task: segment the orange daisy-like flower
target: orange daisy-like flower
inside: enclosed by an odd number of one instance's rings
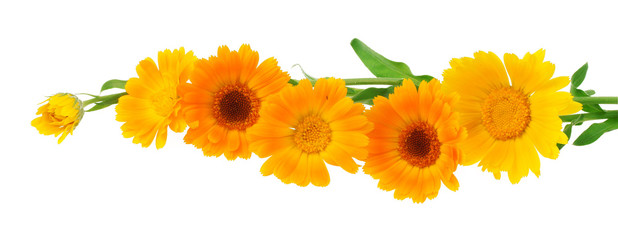
[[[128,95],[121,97],[116,108],[117,115],[115,119],[124,123],[121,127],[124,137],[133,138],[133,143],[141,143],[143,147],[148,147],[156,137],[156,148],[162,148],[166,142],[168,126],[173,132],[183,132],[187,125],[180,114],[179,96],[177,90],[179,83],[186,82],[193,68],[193,64],[196,59],[192,51],[186,53],[183,47],[173,51],[167,50],[158,53],[158,65],[150,58],[141,61],[136,69],[139,77],[129,79],[125,87]]]
[[[343,80],[330,78],[317,80],[314,89],[309,80],[301,80],[297,86],[289,86],[276,95],[268,98],[260,112],[261,118],[256,125],[248,131],[252,151],[261,157],[270,157],[262,166],[260,171],[265,176],[273,174],[284,183],[294,183],[300,186],[306,186],[310,183],[316,186],[327,186],[330,181],[329,173],[324,162],[340,167],[351,173],[357,172],[358,166],[352,158],[363,159],[367,156],[366,146],[369,140],[366,134],[372,129],[372,125],[363,114],[364,106],[359,103],[354,103],[350,98],[346,97],[347,89]]]
[[[498,180],[504,170],[508,173],[509,179],[513,184],[517,183],[531,171],[538,177],[540,173],[540,161],[538,153],[548,158],[557,159],[559,152],[557,143],[567,144],[568,138],[562,131],[562,122],[559,116],[578,112],[583,106],[573,101],[570,93],[557,91],[568,85],[570,81],[568,77],[552,77],[556,66],[544,60],[545,50],[540,50],[533,54],[527,53],[522,60],[513,54],[504,54],[504,63],[492,52],[476,52],[473,58],[452,59],[451,68],[444,71],[444,87],[447,92],[459,92],[461,99],[454,107],[462,115],[462,125],[468,129],[470,138],[461,146],[467,158],[462,164],[469,165],[478,162],[482,169],[491,171]]]
[[[246,135],[246,130],[255,124],[260,118],[259,112],[266,97],[279,91],[286,86],[290,78],[287,72],[282,72],[275,59],[271,57],[258,65],[259,55],[247,45],[242,45],[238,51],[230,51],[227,46],[219,47],[217,56],[212,56],[208,59],[202,59],[197,61],[189,82],[181,87],[182,107],[189,129],[185,137],[185,142],[202,149],[205,156],[219,156],[224,154],[226,158],[231,160],[239,157],[247,159],[251,156]]]
[[[459,114],[452,111],[452,106],[458,99],[456,94],[445,95],[442,91],[440,83],[434,79],[428,83],[424,81],[420,84],[418,90],[412,81],[406,79],[387,99],[381,96],[374,98],[374,105],[366,114],[370,122],[374,123],[374,130],[368,134],[370,141],[368,147],[369,155],[363,168],[364,172],[379,180],[378,187],[386,191],[395,190],[394,197],[401,200],[409,198],[418,203],[424,202],[427,198],[432,199],[436,197],[442,183],[452,191],[456,191],[460,185],[453,173],[462,160],[462,156],[459,145],[467,136],[465,129],[459,125]]]

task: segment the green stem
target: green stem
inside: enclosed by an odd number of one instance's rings
[[[83,103],[83,107],[85,107],[89,105],[98,101],[100,101],[97,99],[99,99],[98,97],[94,97],[94,98],[81,102]]]
[[[352,96],[365,89],[354,88],[350,87],[347,87],[348,91],[347,94],[348,96]],[[290,78],[289,83],[295,86],[296,85],[298,85],[299,81],[300,80],[291,79]],[[309,81],[313,84],[315,84],[315,81],[311,80]],[[347,83],[346,86],[348,85]]]
[[[342,79],[346,82],[346,86],[353,85],[393,85],[398,84],[404,79],[402,78],[394,78],[379,77],[375,78],[354,78]],[[298,84],[299,80],[291,79],[289,82],[294,85]],[[310,81],[313,85],[317,80],[310,80]]]
[[[576,119],[581,115],[582,116],[582,121],[595,120],[613,118],[618,118],[618,110],[609,110],[611,111],[592,113],[576,114],[560,116],[563,122],[570,122]]]
[[[346,83],[346,85],[392,85],[399,84],[403,78],[391,78],[379,77],[377,78],[355,78],[343,79]]]
[[[89,95],[94,97],[90,99],[82,102],[83,103],[83,107],[85,107],[93,103],[95,103],[105,101],[113,98],[117,99],[122,96],[128,94],[125,92],[120,92],[122,93],[118,93],[107,95],[100,96],[94,95]]]
[[[618,97],[574,97],[573,100],[582,104],[618,104]]]

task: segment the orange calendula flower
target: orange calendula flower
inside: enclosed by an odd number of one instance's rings
[[[246,135],[246,130],[254,125],[260,118],[259,112],[266,97],[279,91],[286,86],[290,78],[287,72],[281,71],[274,58],[267,59],[258,65],[259,55],[247,45],[242,45],[238,51],[231,51],[227,46],[223,46],[218,49],[218,54],[207,59],[198,60],[195,65],[195,69],[190,79],[190,83],[183,84],[181,89],[182,105],[184,116],[189,126],[189,129],[184,139],[186,143],[192,144],[203,151],[205,156],[219,156],[224,154],[227,159],[232,160],[238,157],[248,159],[251,155]]]
[[[452,191],[456,191],[460,185],[453,173],[463,158],[459,146],[467,135],[465,129],[459,125],[459,114],[452,111],[452,105],[456,103],[459,97],[455,94],[444,94],[438,81],[434,79],[429,82],[422,81],[418,90],[412,81],[406,79],[401,86],[395,88],[394,93],[389,95],[389,99],[379,96],[374,99],[374,105],[366,114],[370,122],[374,123],[374,130],[369,134],[370,140],[368,148],[369,155],[363,168],[364,172],[379,180],[378,188],[388,191],[395,190],[394,197],[401,200],[410,198],[417,203],[423,203],[427,198],[432,199],[437,196],[442,183]]]
[[[367,156],[366,147],[369,141],[366,135],[372,128],[372,124],[368,122],[363,114],[364,106],[359,103],[354,103],[350,98],[346,97],[347,89],[343,80],[331,78],[317,80],[314,89],[309,80],[301,80],[297,86],[289,86],[276,95],[269,97],[260,112],[261,118],[252,128],[248,130],[248,135],[251,142],[250,149],[261,157],[270,157],[262,166],[260,171],[265,176],[273,174],[284,183],[294,183],[300,186],[306,186],[310,183],[316,186],[326,186],[331,182],[325,162],[340,167],[351,173],[357,172],[358,166],[352,158],[363,159]]]
[[[522,60],[513,54],[504,54],[504,63],[492,52],[476,52],[473,58],[454,59],[450,62],[451,68],[444,71],[444,89],[450,92],[459,92],[461,99],[454,109],[461,113],[462,125],[468,129],[470,138],[461,145],[467,159],[462,164],[469,165],[478,162],[482,169],[492,172],[498,180],[502,172],[506,171],[510,180],[513,184],[517,183],[531,171],[538,177],[540,173],[540,161],[538,153],[548,158],[557,159],[559,152],[556,143],[567,144],[568,137],[561,131],[562,122],[559,116],[578,112],[582,108],[581,104],[574,102],[570,93],[557,91],[568,85],[570,81],[568,77],[560,77],[552,78],[555,68],[554,64],[544,61],[545,51],[540,50],[533,54],[527,53]]]
[[[168,126],[173,132],[182,132],[186,128],[186,124],[180,113],[180,98],[177,90],[180,83],[186,82],[193,69],[193,65],[196,59],[192,51],[187,52],[182,48],[173,51],[167,50],[158,52],[158,65],[150,58],[141,61],[136,69],[139,77],[129,79],[125,87],[128,95],[120,97],[116,110],[117,114],[116,121],[125,122],[121,127],[124,137],[129,138],[133,137],[133,143],[140,143],[144,147],[148,147],[156,137],[156,148],[162,148],[166,142]]]
[[[47,103],[38,108],[37,115],[41,115],[41,116],[31,121],[31,125],[37,129],[40,134],[57,136],[62,134],[58,141],[59,144],[65,139],[68,134],[72,134],[74,130],[80,122],[84,113],[82,102],[75,95],[67,93],[59,93],[50,97],[42,103],[48,102]]]

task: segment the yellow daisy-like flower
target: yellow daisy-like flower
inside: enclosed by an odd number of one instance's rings
[[[128,95],[121,97],[116,108],[117,115],[116,120],[124,123],[121,127],[124,137],[129,138],[133,137],[133,143],[141,143],[143,147],[148,147],[156,137],[156,149],[162,148],[166,142],[168,126],[173,132],[182,132],[186,128],[186,124],[180,113],[180,98],[177,90],[180,83],[186,82],[193,69],[193,65],[196,59],[192,51],[187,52],[182,48],[173,51],[167,50],[158,52],[158,65],[150,58],[141,61],[137,67],[138,78],[129,79],[125,87]]]
[[[62,134],[58,141],[59,144],[65,139],[68,134],[72,134],[74,130],[80,122],[84,113],[82,102],[74,95],[67,93],[59,93],[50,97],[42,103],[48,102],[40,107],[39,107],[36,114],[41,116],[31,121],[31,125],[37,129],[40,134],[57,136]]]
[[[301,80],[297,86],[289,86],[276,95],[269,97],[260,112],[261,118],[252,128],[248,130],[248,135],[251,142],[250,149],[261,157],[270,157],[262,166],[260,171],[265,176],[273,174],[284,183],[294,183],[300,186],[306,186],[310,183],[316,186],[327,186],[331,180],[324,161],[332,165],[339,166],[351,173],[357,172],[358,166],[352,158],[363,159],[367,156],[366,146],[369,140],[366,134],[372,129],[372,125],[363,114],[364,106],[359,103],[354,103],[350,98],[346,97],[347,89],[343,80],[331,78],[317,80],[314,89],[309,80]]]
[[[468,129],[470,137],[461,147],[466,155],[465,166],[478,162],[482,169],[491,171],[498,180],[502,171],[508,172],[509,179],[514,184],[519,182],[521,178],[527,176],[530,170],[538,177],[540,173],[539,153],[548,158],[557,159],[559,152],[556,143],[567,144],[568,138],[561,130],[562,122],[559,116],[578,112],[582,108],[581,104],[573,101],[570,93],[557,91],[568,85],[570,81],[568,77],[560,77],[552,78],[555,68],[554,64],[544,61],[545,51],[541,49],[533,54],[527,53],[522,60],[513,54],[504,54],[504,63],[492,52],[476,52],[473,58],[454,59],[450,62],[451,68],[444,71],[444,89],[451,92],[458,92],[461,96],[461,101],[455,105],[455,110],[461,113],[462,125]]]
[[[406,79],[401,86],[395,88],[394,93],[389,95],[389,99],[379,96],[374,99],[374,105],[366,114],[370,122],[374,123],[374,130],[369,133],[370,140],[368,148],[369,155],[363,168],[364,172],[379,180],[378,188],[388,191],[395,190],[394,197],[401,200],[410,198],[417,203],[423,203],[427,198],[432,199],[436,197],[442,184],[454,192],[459,188],[459,182],[453,173],[462,159],[462,154],[459,147],[461,143],[467,136],[466,131],[459,123],[459,114],[453,111],[451,106],[457,102],[458,96],[452,93],[445,96],[437,79],[428,82],[422,81],[418,89],[411,80]]]
[[[248,159],[251,155],[246,135],[246,130],[255,124],[260,118],[259,111],[265,98],[280,91],[286,85],[290,78],[287,72],[282,72],[274,58],[267,59],[258,65],[259,55],[247,45],[242,45],[238,51],[232,51],[226,46],[219,47],[217,56],[212,56],[208,59],[197,60],[190,82],[182,85],[181,92],[183,113],[190,128],[185,137],[185,142],[201,148],[205,156],[219,156],[224,154],[227,159],[232,160],[238,157]]]

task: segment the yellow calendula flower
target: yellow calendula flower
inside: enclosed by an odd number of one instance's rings
[[[513,54],[504,54],[504,64],[498,56],[491,52],[476,52],[473,58],[454,59],[450,62],[451,68],[444,71],[444,88],[451,92],[458,92],[461,96],[461,101],[455,105],[455,110],[461,113],[462,124],[468,129],[469,139],[461,145],[466,155],[465,166],[478,162],[482,169],[492,172],[498,180],[502,172],[507,171],[510,181],[514,184],[519,182],[521,178],[527,176],[530,170],[538,177],[540,173],[540,161],[538,153],[548,158],[557,159],[559,152],[556,143],[567,144],[568,138],[561,130],[562,122],[559,116],[578,112],[582,108],[581,104],[574,102],[570,93],[559,91],[570,83],[569,77],[560,77],[552,78],[555,68],[554,64],[544,61],[545,51],[540,50],[533,54],[527,53],[522,60]]]
[[[125,122],[121,127],[124,137],[133,139],[133,143],[138,143],[147,148],[156,137],[156,148],[162,148],[166,142],[168,126],[173,132],[182,132],[186,128],[186,124],[180,113],[180,98],[177,90],[180,83],[186,82],[193,69],[193,65],[196,59],[192,51],[185,53],[184,47],[173,51],[167,50],[158,52],[158,65],[150,58],[141,61],[136,69],[139,77],[129,79],[125,87],[127,95],[120,97],[116,110],[117,114],[116,121]]]
[[[40,134],[57,136],[62,134],[58,140],[59,144],[65,139],[68,134],[72,134],[74,130],[80,122],[84,113],[82,102],[74,95],[67,93],[59,93],[50,97],[44,102],[45,104],[38,108],[37,115],[42,115],[31,121],[31,125],[37,129]]]
[[[459,114],[453,111],[452,107],[458,100],[457,94],[444,94],[438,81],[434,79],[428,83],[423,81],[417,89],[412,81],[406,79],[401,86],[395,88],[394,93],[389,95],[388,99],[381,96],[374,98],[374,105],[366,114],[370,122],[374,123],[374,130],[369,133],[370,141],[368,147],[369,155],[363,168],[364,172],[379,180],[378,188],[388,191],[394,190],[394,198],[402,200],[410,197],[415,203],[423,203],[427,198],[432,199],[437,196],[442,183],[452,191],[456,191],[460,185],[453,173],[462,159],[460,147],[467,135],[465,129],[459,124]]]
[[[184,139],[186,143],[191,144],[201,149],[206,156],[219,156],[224,154],[227,159],[232,160],[238,157],[248,159],[251,155],[246,135],[246,130],[253,126],[260,118],[259,112],[266,97],[279,91],[286,86],[290,78],[287,72],[281,71],[274,58],[267,59],[258,65],[259,55],[247,45],[242,45],[238,51],[232,51],[226,46],[220,47],[216,56],[197,61],[189,83],[183,84],[181,89],[182,105],[184,116],[189,126],[189,129]]]
[[[350,98],[346,97],[347,89],[343,80],[330,78],[317,80],[313,89],[310,80],[301,80],[297,86],[288,86],[278,94],[268,98],[260,112],[261,119],[247,132],[251,143],[250,149],[261,157],[270,157],[262,166],[260,171],[265,176],[273,174],[284,183],[294,183],[300,186],[306,186],[310,183],[316,186],[326,186],[331,182],[325,162],[340,167],[351,173],[357,172],[358,166],[352,158],[363,159],[367,156],[366,147],[369,141],[366,135],[372,129],[372,125],[363,114],[364,106],[359,103],[354,103]]]

